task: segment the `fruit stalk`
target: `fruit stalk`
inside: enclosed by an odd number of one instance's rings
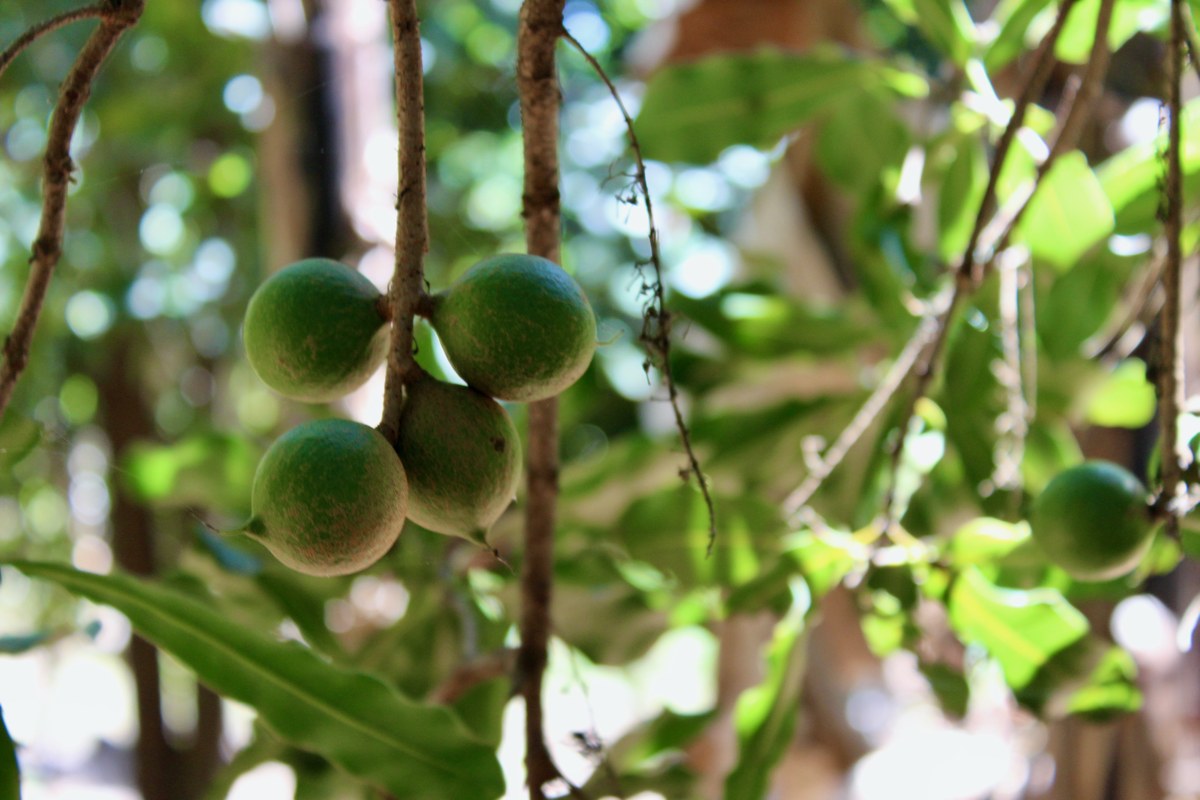
[[[17,381],[28,362],[34,332],[55,266],[61,257],[64,232],[66,201],[73,165],[69,152],[70,142],[96,76],[122,34],[138,21],[144,6],[144,0],[107,0],[101,23],[88,39],[63,83],[50,125],[44,159],[42,212],[38,232],[33,244],[30,271],[12,332],[5,340],[0,368],[0,419],[4,414]]]
[[[526,715],[526,763],[530,800],[544,800],[543,785],[559,775],[547,749],[543,730],[542,691],[550,626],[554,534],[558,485],[558,410],[556,397],[530,403],[524,557],[521,574],[520,647],[517,658],[518,688],[524,700]],[[557,159],[559,94],[555,63],[555,44],[562,31],[564,0],[525,0],[519,21],[517,75],[523,131],[525,173],[524,178],[523,209],[528,253],[560,262],[560,202]]]
[[[399,159],[395,268],[388,295],[392,326],[385,383],[384,408],[378,429],[391,442],[395,441],[403,400],[403,387],[421,374],[413,356],[413,321],[418,308],[424,301],[423,258],[428,249],[428,228],[426,212],[426,177],[424,127],[423,76],[419,24],[415,0],[389,0],[394,40],[394,62],[398,127]]]
[[[1166,194],[1165,232],[1167,241],[1167,255],[1162,278],[1165,300],[1161,315],[1161,345],[1157,385],[1159,397],[1159,426],[1162,479],[1162,490],[1158,510],[1166,515],[1166,529],[1170,535],[1178,537],[1178,512],[1175,503],[1181,478],[1181,464],[1177,445],[1179,409],[1182,401],[1183,369],[1180,327],[1181,297],[1182,230],[1181,117],[1181,81],[1183,69],[1183,17],[1181,0],[1171,0],[1171,32],[1168,56],[1168,101],[1170,120],[1167,145],[1165,190]]]

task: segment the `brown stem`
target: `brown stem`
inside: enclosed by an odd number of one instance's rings
[[[1161,313],[1161,345],[1157,383],[1159,398],[1159,429],[1162,478],[1162,491],[1159,501],[1159,511],[1164,514],[1169,535],[1178,537],[1178,511],[1176,503],[1181,476],[1181,465],[1177,446],[1179,410],[1182,402],[1183,368],[1180,324],[1181,306],[1181,281],[1183,214],[1181,155],[1181,83],[1183,68],[1184,32],[1183,0],[1171,0],[1171,32],[1168,54],[1168,103],[1170,118],[1166,159],[1166,201],[1165,228],[1167,243],[1167,255],[1162,278],[1165,300]]]
[[[72,22],[87,18],[104,16],[106,9],[106,4],[99,3],[66,12],[37,24],[27,30],[0,54],[0,77],[23,50],[43,35],[50,33]]]
[[[525,522],[525,550],[521,573],[520,646],[517,657],[518,688],[525,702],[526,762],[530,800],[544,800],[543,785],[560,776],[545,743],[542,701],[542,690],[550,631],[554,536],[558,487],[558,409],[556,397],[529,405],[529,444],[527,456],[527,500]],[[519,20],[517,76],[522,121],[525,171],[523,198],[526,243],[529,253],[559,262],[561,229],[557,150],[560,95],[555,62],[555,44],[562,31],[563,0],[525,0]]]
[[[88,39],[63,84],[51,119],[44,159],[42,212],[38,232],[32,248],[31,268],[12,331],[4,342],[3,361],[0,365],[0,419],[5,412],[17,381],[28,362],[33,337],[54,268],[61,257],[67,192],[73,166],[69,153],[70,144],[75,128],[98,72],[124,31],[136,23],[144,6],[144,0],[105,0],[101,23]]]
[[[655,277],[650,287],[650,298],[643,315],[643,327],[640,338],[647,346],[663,377],[677,430],[688,462],[688,471],[696,480],[706,506],[709,520],[709,536],[707,551],[711,555],[717,536],[716,513],[707,478],[704,474],[692,443],[690,430],[684,419],[670,360],[670,330],[671,314],[666,310],[662,264],[659,239],[641,146],[635,131],[633,121],[616,87],[599,62],[568,32],[564,31],[561,36],[580,53],[608,89],[624,120],[635,165],[634,179],[644,199],[649,230],[650,262]]]
[[[403,387],[417,376],[420,370],[414,359],[413,320],[419,306],[424,303],[423,258],[428,249],[428,226],[426,212],[426,180],[422,60],[416,0],[389,0],[392,18],[399,149],[399,166],[394,276],[389,291],[392,327],[385,382],[384,408],[378,429],[390,442],[395,439],[404,398]]]

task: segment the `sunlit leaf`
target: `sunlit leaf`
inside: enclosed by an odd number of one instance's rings
[[[1116,51],[1137,32],[1149,32],[1164,26],[1168,17],[1167,5],[1155,0],[1121,0],[1114,4],[1108,35],[1109,50]],[[1087,63],[1094,43],[1100,0],[1079,0],[1070,12],[1055,47],[1055,55],[1061,61],[1076,64]]]
[[[1154,415],[1157,404],[1154,386],[1147,380],[1145,363],[1139,359],[1128,359],[1120,364],[1090,397],[1085,416],[1088,423],[1099,426],[1138,429],[1149,423]]]
[[[3,709],[0,707],[0,800],[20,800],[20,778],[18,764],[16,757],[14,744],[7,729],[3,716]]]
[[[766,796],[772,772],[791,742],[799,716],[798,709],[805,668],[805,615],[808,603],[796,596],[792,608],[777,625],[767,655],[766,676],[761,684],[745,691],[738,699],[734,713],[734,723],[739,743],[738,762],[725,781],[725,797],[749,800],[758,800]]]
[[[977,135],[955,136],[956,148],[946,167],[938,192],[938,248],[942,257],[948,260],[960,258],[967,244],[978,206],[986,187],[988,166],[982,138]]]
[[[491,800],[503,792],[503,779],[492,749],[475,740],[453,713],[444,707],[417,704],[373,676],[332,666],[298,645],[277,642],[233,624],[204,604],[165,588],[124,576],[100,576],[49,563],[19,562],[12,565],[32,577],[46,579],[95,602],[111,605],[125,614],[138,632],[196,671],[199,678],[222,695],[253,706],[275,733],[300,747],[320,753],[345,770],[403,799],[426,800],[449,797]]]
[[[950,622],[961,639],[983,645],[1002,668],[1007,683],[1014,688],[1025,687],[1043,665],[1064,648],[1085,636],[1089,628],[1087,619],[1058,592],[1050,589],[1021,590],[1000,588],[989,582],[977,568],[971,567],[961,573],[951,589],[948,607]]]
[[[1032,199],[1019,227],[1020,234],[1028,244],[1033,255],[1063,271],[1073,266],[1086,251],[1102,241],[1113,231],[1114,223],[1113,209],[1103,187],[1081,152],[1071,152],[1059,158],[1041,182]]]
[[[778,139],[830,104],[857,93],[889,90],[901,96],[923,96],[928,90],[924,78],[877,62],[855,59],[830,50],[797,54],[776,50],[762,50],[751,53],[724,54],[663,68],[650,80],[635,127],[645,156],[656,160],[709,163],[732,144],[772,147]]]
[[[975,37],[975,28],[965,4],[959,0],[883,0],[901,21],[918,28],[938,50],[960,67],[964,65],[972,53]]]
[[[851,572],[866,565],[868,550],[862,543],[848,534],[835,531],[805,531],[797,535],[797,541],[794,547],[789,548],[789,558],[795,561],[814,599],[819,598],[836,586]]]
[[[1162,175],[1162,163],[1161,158],[1167,134],[1164,126],[1153,140],[1135,144],[1113,155],[1097,168],[1096,175],[1116,214],[1117,231],[1123,233],[1156,230],[1161,224],[1158,220],[1158,208]],[[1200,137],[1185,135],[1181,142],[1181,168],[1187,178],[1200,171]],[[1193,100],[1186,104],[1181,115],[1182,129],[1194,131],[1200,122],[1200,100]]]
[[[1076,714],[1100,721],[1121,713],[1133,711],[1140,707],[1142,696],[1137,684],[1137,667],[1129,653],[1095,636],[1086,636],[1057,654],[1039,669],[1034,679],[1017,693],[1017,700],[1037,713],[1053,717]]]
[[[946,555],[953,565],[961,568],[971,565],[987,566],[1012,552],[1023,543],[1029,540],[1030,532],[1027,523],[1012,523],[989,517],[981,517],[967,523],[956,530],[945,547]]]
[[[984,57],[984,61],[989,72],[994,72],[1010,62],[1025,50],[1027,33],[1031,23],[1039,13],[1052,0],[1012,0],[999,3],[993,15],[993,20],[1001,23],[1000,31],[989,46]]]

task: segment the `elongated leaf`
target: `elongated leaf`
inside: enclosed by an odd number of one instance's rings
[[[2,708],[0,711],[0,800],[20,800],[20,781],[18,765],[15,753],[15,748],[4,721]]]
[[[777,626],[767,657],[767,675],[763,683],[744,692],[737,701],[734,720],[739,742],[739,755],[737,764],[726,780],[724,797],[742,800],[757,800],[766,796],[773,768],[779,762],[792,739],[799,716],[798,708],[805,667],[805,613],[808,607],[807,600],[794,597],[792,609]]]
[[[74,593],[121,610],[140,633],[193,669],[200,679],[220,694],[253,706],[275,734],[297,746],[320,754],[350,773],[402,799],[429,800],[444,798],[492,800],[504,792],[503,778],[494,753],[471,736],[458,718],[444,707],[422,705],[408,699],[373,676],[328,665],[302,646],[273,641],[233,624],[203,604],[160,586],[120,575],[104,576],[81,572],[59,564],[20,562],[12,564],[26,574],[55,582]]]
[[[856,94],[887,89],[901,95],[922,96],[929,90],[924,78],[874,62],[852,58],[830,50],[799,55],[776,50],[764,50],[752,53],[725,54],[665,68],[652,77],[635,125],[644,155],[657,160],[710,163],[727,147],[738,143],[767,147],[830,104]]]
[[[1024,687],[1053,656],[1087,634],[1089,626],[1085,617],[1058,592],[1050,589],[1020,590],[1000,588],[990,582],[973,566],[962,573],[951,590],[948,608],[951,624],[962,640],[982,644],[1002,667],[1007,684],[1016,689]]]
[[[1100,242],[1112,232],[1114,227],[1113,210],[1103,187],[1087,164],[1085,156],[1076,151],[1059,158],[1039,186],[1020,225],[1020,232],[1028,243],[1034,256],[1045,260],[1063,272],[1073,266],[1087,250]]]

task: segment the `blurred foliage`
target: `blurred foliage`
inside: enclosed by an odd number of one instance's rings
[[[715,491],[719,536],[709,556],[705,505],[679,472],[685,463],[664,403],[665,389],[637,342],[648,282],[645,204],[633,197],[626,131],[607,90],[575,52],[561,49],[564,265],[585,287],[597,312],[602,342],[591,370],[561,398],[562,488],[555,574],[554,634],[592,664],[632,669],[674,630],[767,611],[775,616],[763,683],[738,698],[733,716],[740,753],[725,790],[738,799],[766,796],[771,772],[795,732],[810,623],[831,591],[848,591],[873,653],[911,652],[948,714],[965,715],[981,675],[999,673],[1023,707],[1047,717],[1107,718],[1139,707],[1135,662],[1083,616],[1139,591],[1143,579],[1200,553],[1200,534],[1188,525],[1180,545],[1162,539],[1134,577],[1089,586],[1075,583],[1036,552],[1023,517],[1030,498],[1057,472],[1082,458],[1072,431],[1084,424],[1142,428],[1156,411],[1146,356],[1096,359],[1156,251],[1163,133],[1110,154],[1067,153],[1043,179],[1013,240],[1029,254],[1022,268],[1035,307],[1022,332],[1037,384],[1016,482],[1000,480],[1012,433],[1004,384],[1005,298],[995,273],[962,308],[948,336],[943,369],[905,438],[894,477],[888,451],[898,443],[899,403],[886,407],[797,517],[780,507],[882,379],[965,245],[1010,104],[995,95],[1001,71],[1024,56],[1057,8],[1046,0],[1002,0],[985,21],[959,0],[887,0],[862,4],[875,56],[831,49],[726,54],[661,69],[644,84],[620,76],[631,45],[657,12],[643,0],[570,0],[565,23],[610,72],[636,116],[662,235],[674,335],[674,365],[695,443]],[[272,396],[244,364],[237,331],[248,296],[272,264],[266,219],[289,200],[267,183],[262,129],[318,86],[271,98],[272,18],[260,0],[153,3],[104,68],[80,125],[64,249],[26,372],[0,429],[0,557],[79,566],[32,568],[85,596],[113,604],[219,690],[257,706],[261,723],[211,790],[214,799],[254,765],[279,759],[299,775],[298,797],[365,796],[369,785],[452,796],[437,776],[416,790],[347,752],[351,737],[373,737],[343,711],[335,680],[369,681],[372,695],[417,726],[430,714],[475,756],[497,745],[510,686],[502,678],[481,683],[444,712],[423,702],[458,665],[511,644],[518,606],[520,503],[497,524],[495,542],[512,567],[411,525],[388,558],[361,576],[322,581],[289,573],[253,542],[204,530],[197,517],[232,527],[245,516],[254,466],[269,440],[304,417],[343,409],[309,409]],[[483,255],[521,249],[521,137],[513,71],[517,1],[424,3],[431,286],[438,290]],[[0,331],[12,327],[39,213],[40,154],[57,87],[92,23],[77,23],[40,42],[11,66],[0,86]],[[777,257],[741,249],[740,223],[774,171],[785,171],[780,137],[811,125],[813,164],[846,215],[838,247],[855,290],[838,304],[804,294],[806,275]],[[587,790],[689,796],[695,777],[684,754],[718,712],[683,713],[662,704],[616,741],[602,743]],[[61,591],[2,568],[0,652],[19,652],[86,629],[92,618]],[[87,577],[112,566],[116,504],[134,506],[153,522],[159,578]],[[1054,113],[1035,107],[998,183],[1000,207],[1031,187]],[[1161,3],[1118,0],[1110,39],[1119,46],[1141,29],[1162,36]],[[1078,62],[1088,50],[1098,0],[1080,0],[1057,49],[1061,59]],[[48,0],[3,12],[0,42],[9,42],[32,22],[77,4]],[[300,651],[312,692],[302,705],[270,691]],[[444,766],[439,743],[383,740],[381,762],[404,764],[410,746]],[[1189,203],[1200,189],[1200,139],[1188,134],[1183,154]],[[920,643],[951,632],[968,655],[959,661],[932,656]],[[436,375],[445,372],[429,327],[417,326],[421,362]],[[901,519],[885,536],[876,516],[893,477]],[[208,642],[239,641],[259,655],[237,659]],[[337,256],[356,264],[372,246],[359,241]],[[12,748],[0,729],[0,792]],[[1200,121],[1200,101],[1184,111],[1186,131]],[[301,644],[270,642],[282,630]]]

